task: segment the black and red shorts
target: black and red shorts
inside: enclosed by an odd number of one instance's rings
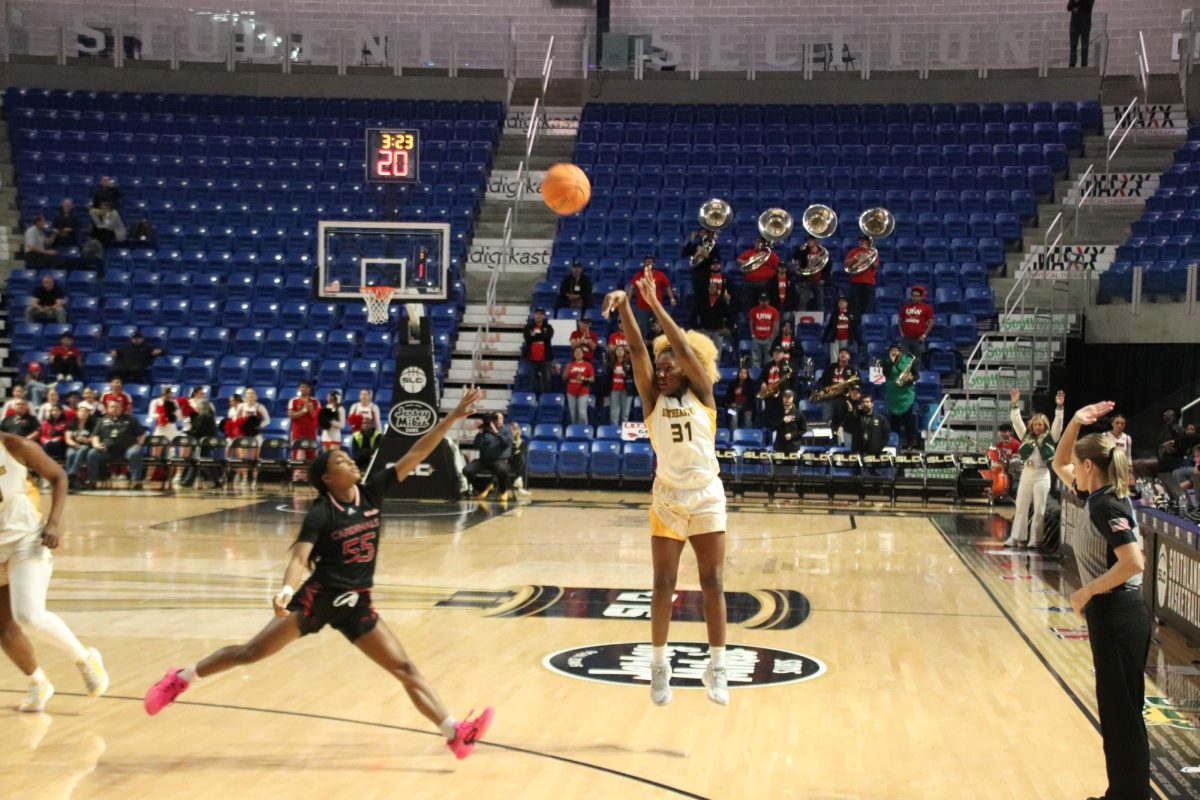
[[[371,602],[370,589],[352,590],[325,589],[317,581],[309,580],[299,589],[286,609],[300,613],[299,624],[302,636],[318,632],[327,624],[341,633],[352,642],[374,629],[379,618]]]

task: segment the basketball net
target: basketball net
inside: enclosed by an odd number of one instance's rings
[[[395,291],[393,286],[364,286],[360,290],[367,309],[367,320],[369,324],[377,325],[386,324],[389,320],[389,306]]]

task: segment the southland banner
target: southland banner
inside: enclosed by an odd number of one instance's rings
[[[512,244],[512,258],[507,262],[506,270],[516,272],[544,273],[550,262],[552,241],[536,239],[513,239]],[[478,271],[485,268],[489,270],[498,267],[506,258],[503,239],[495,238],[476,238],[468,251],[467,270]]]
[[[511,202],[516,201],[518,185],[518,173],[514,170],[496,170],[491,173],[487,186],[487,195],[489,199]],[[546,173],[542,171],[524,173],[525,188],[522,198],[522,202],[542,203],[541,192],[541,186]]]
[[[565,136],[577,136],[581,117],[581,108],[547,106],[538,110],[541,118],[540,135]],[[507,113],[504,129],[504,135],[527,135],[531,123],[533,107],[510,107]]]
[[[1084,191],[1090,186],[1091,191],[1086,200],[1086,204],[1109,205],[1143,205],[1150,196],[1154,195],[1159,185],[1159,173],[1096,173],[1090,176]],[[1066,197],[1065,205],[1077,204],[1080,194],[1077,184],[1071,188]],[[1086,209],[1082,213],[1086,216]]]
[[[1034,246],[1021,264],[1020,272],[1028,271],[1032,279],[1065,279],[1080,278],[1106,271],[1115,259],[1116,245],[1065,245],[1052,248],[1047,251],[1042,245]]]

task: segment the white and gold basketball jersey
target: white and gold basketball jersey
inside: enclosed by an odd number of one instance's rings
[[[30,486],[26,467],[13,456],[4,445],[0,443],[0,544],[11,543],[41,530],[41,520],[36,507],[30,495],[30,491],[36,491]]]
[[[718,479],[719,467],[715,454],[715,439],[717,424],[716,410],[704,406],[692,392],[687,391],[680,399],[661,394],[646,424],[657,459],[656,477],[669,487],[680,489],[696,489],[706,487]]]

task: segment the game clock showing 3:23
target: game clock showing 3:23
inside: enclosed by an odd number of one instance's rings
[[[419,130],[367,129],[366,134],[366,178],[368,182],[383,183],[415,183],[419,181]]]

